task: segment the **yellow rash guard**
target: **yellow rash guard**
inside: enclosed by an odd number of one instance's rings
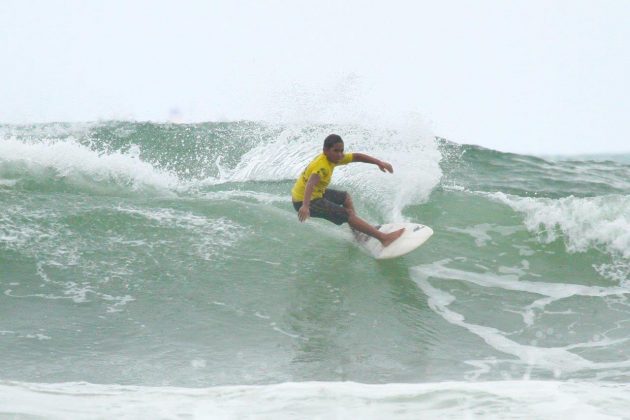
[[[314,200],[323,196],[324,192],[331,180],[333,171],[336,166],[348,164],[353,161],[353,153],[346,153],[340,162],[335,164],[329,161],[325,155],[322,153],[312,160],[296,181],[292,191],[292,200],[295,202],[299,202],[304,200],[304,196],[306,185],[312,173],[317,173],[321,179],[315,187],[311,199]]]

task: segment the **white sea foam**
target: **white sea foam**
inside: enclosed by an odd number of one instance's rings
[[[227,248],[233,247],[247,232],[244,227],[225,217],[211,218],[184,211],[175,210],[168,208],[149,209],[145,208],[137,208],[129,206],[117,206],[116,211],[123,213],[137,215],[156,222],[161,226],[169,228],[175,227],[187,230],[194,239],[191,247],[199,257],[208,260],[214,260]]]
[[[0,163],[24,165],[33,173],[48,169],[54,170],[57,177],[64,178],[80,183],[85,176],[97,181],[113,181],[132,185],[133,189],[144,185],[158,188],[173,189],[181,186],[180,180],[174,175],[164,170],[159,169],[150,163],[143,161],[140,157],[139,147],[133,147],[127,152],[116,152],[102,153],[95,151],[71,138],[62,140],[46,139],[35,142],[29,142],[18,140],[14,138],[7,138],[0,140]]]
[[[501,202],[509,206],[514,210],[525,215],[524,223],[528,230],[539,235],[540,239],[545,242],[551,242],[563,236],[569,252],[583,252],[591,248],[595,248],[619,255],[626,259],[630,258],[630,196],[614,195],[591,197],[577,197],[571,196],[557,199],[543,198],[519,197],[499,192],[487,194],[482,193],[497,201]]]
[[[208,388],[190,388],[102,385],[86,383],[56,383],[48,384],[0,381],[0,415],[72,419],[95,418],[144,418],[161,419],[172,418],[255,419],[311,419],[350,418],[373,419],[415,419],[419,417],[432,419],[491,418],[582,419],[589,420],[623,418],[630,410],[630,388],[629,384],[613,383],[542,381],[451,382],[412,384],[366,384],[350,382],[308,382],[250,386],[224,386]]]
[[[9,288],[2,290],[5,296],[22,299],[69,300],[80,304],[97,300],[106,302],[108,312],[120,311],[121,307],[134,300],[130,295],[114,296],[101,292],[97,283],[89,281],[85,278],[66,277],[57,275],[53,276],[49,275],[50,271],[56,271],[60,268],[65,269],[81,266],[82,260],[81,250],[90,241],[86,238],[75,236],[69,226],[59,220],[58,209],[35,209],[19,205],[10,205],[5,207],[0,215],[0,246],[5,249],[16,251],[35,260],[35,277],[41,281],[38,289],[29,288],[27,283],[11,282]],[[110,274],[118,274],[122,272],[122,266],[112,269]],[[84,275],[91,269],[85,267]]]

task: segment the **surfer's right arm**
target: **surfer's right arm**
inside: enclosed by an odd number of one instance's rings
[[[298,217],[300,222],[304,222],[310,215],[310,202],[313,191],[315,187],[320,180],[319,174],[314,173],[310,175],[310,176],[305,188],[303,203],[298,212]]]

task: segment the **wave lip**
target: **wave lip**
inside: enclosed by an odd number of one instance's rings
[[[558,233],[562,234],[566,241],[568,252],[583,252],[591,248],[601,248],[610,253],[619,255],[626,259],[630,258],[630,196],[612,195],[589,197],[577,197],[571,196],[557,199],[522,197],[518,197],[498,192],[488,194],[489,197],[506,205],[525,216],[524,222],[527,229],[540,235],[545,242],[549,243],[555,241],[558,237]]]
[[[574,160],[576,159],[554,160],[534,156],[502,152],[471,145],[460,145],[439,137],[438,142],[441,153],[445,158],[440,164],[445,174],[442,185],[448,188],[456,187],[470,191],[501,192],[516,196],[557,198],[570,196],[581,197],[588,197],[619,194],[626,195],[630,193],[630,155],[616,155],[607,160],[596,159]]]
[[[173,189],[181,185],[179,178],[167,171],[159,169],[150,163],[143,161],[140,157],[140,149],[136,147],[131,147],[128,152],[114,151],[107,153],[95,151],[73,139],[57,140],[46,139],[38,142],[25,142],[10,138],[0,141],[0,176],[4,177],[20,175],[46,179],[52,176],[58,179],[67,179],[74,183],[82,184],[86,182],[113,182],[117,184],[128,185],[135,189],[145,186],[167,189]]]

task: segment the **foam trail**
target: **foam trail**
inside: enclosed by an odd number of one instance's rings
[[[498,275],[490,273],[477,273],[449,268],[444,265],[452,260],[447,259],[421,266],[416,266],[411,269],[412,274],[426,278],[433,277],[451,279],[469,282],[485,287],[495,287],[507,290],[525,292],[547,296],[554,300],[563,299],[573,296],[595,296],[599,297],[630,294],[630,289],[623,287],[611,287],[589,286],[570,284],[535,282],[520,280],[518,276],[509,274],[505,275]]]
[[[570,349],[601,346],[613,344],[613,339],[599,344],[587,343],[575,344],[562,347],[542,347],[520,344],[508,338],[506,334],[495,328],[466,322],[464,316],[450,309],[449,306],[455,301],[455,297],[446,291],[434,288],[428,278],[441,278],[469,282],[484,287],[490,287],[513,291],[525,292],[547,296],[549,298],[537,300],[528,310],[536,306],[540,308],[557,300],[575,296],[603,297],[613,295],[623,296],[630,293],[630,290],[619,287],[613,288],[520,281],[515,275],[494,275],[490,273],[473,273],[443,267],[450,259],[412,268],[411,273],[413,279],[428,297],[429,307],[450,323],[463,328],[483,339],[487,344],[496,350],[517,357],[519,361],[526,365],[535,366],[550,370],[556,377],[565,372],[575,372],[588,369],[630,368],[630,360],[621,362],[594,362],[569,351]],[[525,323],[531,326],[532,320],[525,316]],[[616,340],[614,343],[620,343],[626,340]]]
[[[415,281],[429,298],[429,306],[451,324],[457,325],[480,337],[488,344],[497,350],[515,356],[526,364],[539,366],[558,373],[560,368],[567,371],[575,371],[593,367],[593,363],[562,348],[542,348],[519,344],[507,338],[495,328],[466,323],[462,315],[448,309],[448,305],[455,300],[453,296],[443,291],[433,288],[427,280],[421,279]]]

